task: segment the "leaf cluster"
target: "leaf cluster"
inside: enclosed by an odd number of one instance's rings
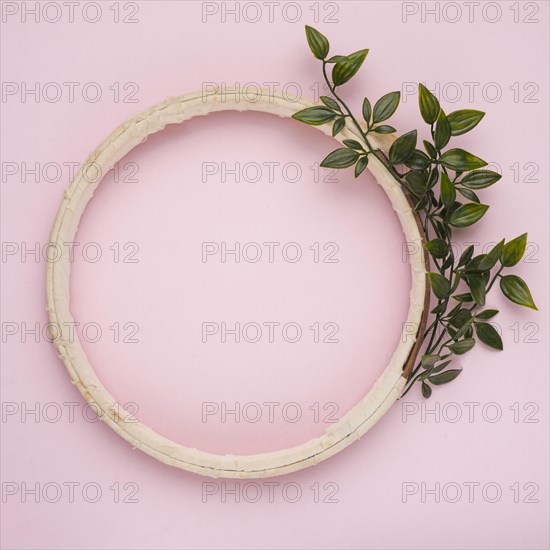
[[[490,207],[482,202],[477,193],[497,183],[501,175],[486,168],[488,162],[461,148],[449,147],[451,139],[473,130],[485,116],[481,111],[466,109],[445,113],[436,96],[420,83],[418,87],[418,101],[421,118],[429,126],[430,139],[418,144],[418,133],[416,129],[403,134],[392,143],[387,157],[372,145],[369,135],[395,133],[395,128],[386,123],[398,109],[401,92],[391,92],[378,99],[373,106],[368,98],[363,99],[360,123],[339,95],[338,87],[349,81],[358,72],[370,50],[361,50],[345,56],[337,55],[328,58],[330,46],[327,38],[314,28],[306,26],[306,37],[313,55],[322,61],[324,78],[332,95],[320,97],[323,104],[302,110],[293,115],[296,120],[311,125],[332,124],[332,135],[337,135],[348,123],[355,129],[361,140],[345,139],[342,147],[328,154],[321,163],[322,167],[342,169],[353,166],[356,178],[364,171],[372,154],[378,158],[411,198],[423,224],[426,250],[436,269],[428,274],[432,293],[437,303],[431,311],[434,319],[424,333],[425,351],[409,379],[408,391],[415,382],[420,382],[423,396],[429,398],[433,387],[450,382],[460,374],[461,369],[452,367],[453,359],[468,352],[479,342],[495,350],[503,350],[502,338],[490,322],[499,312],[486,307],[487,296],[498,279],[502,294],[509,300],[524,307],[537,309],[527,283],[517,275],[502,272],[517,265],[524,255],[527,243],[527,233],[508,241],[501,240],[486,253],[476,254],[474,245],[470,246],[456,259],[452,245],[453,232],[479,223]],[[332,65],[332,71],[330,79],[327,71]]]

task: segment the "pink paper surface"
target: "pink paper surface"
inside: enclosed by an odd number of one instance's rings
[[[522,548],[548,548],[548,4],[544,2],[172,2],[1,2],[2,301],[1,548]],[[493,292],[488,305],[502,310],[496,321],[506,348],[501,354],[479,347],[460,360],[465,372],[426,402],[415,387],[359,442],[317,467],[270,480],[212,480],[171,468],[134,449],[98,420],[74,387],[47,336],[44,247],[65,187],[77,165],[124,119],[168,97],[208,88],[241,86],[244,96],[258,86],[315,100],[324,93],[319,64],[306,47],[303,24],[313,24],[329,37],[333,54],[371,48],[364,69],[342,90],[356,111],[366,94],[373,101],[390,90],[401,90],[403,102],[392,121],[400,133],[424,127],[417,109],[416,82],[423,82],[438,95],[446,111],[473,107],[488,113],[476,131],[454,139],[455,144],[484,157],[504,178],[480,194],[492,209],[475,228],[456,232],[459,251],[474,241],[482,248],[529,231],[528,251],[515,272],[528,280],[540,312],[520,309]],[[86,351],[104,385],[141,421],[179,443],[217,453],[257,453],[296,445],[322,433],[366,393],[391,358],[407,314],[410,277],[402,231],[389,201],[372,176],[318,169],[319,162],[336,144],[315,129],[262,113],[221,113],[167,128],[132,151],[103,180],[79,225],[71,285],[72,310]]]

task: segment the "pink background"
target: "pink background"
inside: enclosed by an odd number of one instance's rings
[[[119,24],[113,2],[102,2],[98,22],[85,22],[80,4],[71,23],[65,10],[57,23],[22,16],[25,3],[3,2],[1,31],[2,125],[2,548],[548,548],[548,3],[539,2],[479,4],[469,16],[467,4],[423,2],[280,2],[271,19],[265,2],[239,3],[241,20],[222,12],[236,3],[217,3],[218,12],[203,19],[203,10],[215,8],[213,2],[119,2]],[[528,280],[541,312],[518,309],[494,292],[488,303],[502,311],[496,319],[506,347],[500,355],[480,347],[456,362],[466,368],[460,378],[424,401],[415,387],[362,441],[317,467],[272,480],[273,497],[266,482],[214,481],[168,467],[135,450],[101,423],[83,419],[83,402],[46,337],[23,332],[45,324],[45,260],[20,251],[44,246],[70,173],[66,163],[79,163],[126,117],[168,97],[200,89],[206,82],[229,85],[254,83],[314,98],[321,68],[307,50],[302,25],[313,24],[329,36],[334,54],[370,47],[366,67],[343,92],[357,111],[365,94],[373,101],[388,91],[401,89],[404,101],[392,122],[401,133],[421,125],[413,83],[420,81],[438,92],[445,109],[476,108],[488,112],[479,128],[454,142],[495,164],[504,178],[480,195],[492,208],[477,228],[457,233],[456,247],[477,241],[481,247],[529,231],[529,248],[516,272]],[[215,453],[255,453],[295,445],[325,431],[328,417],[341,417],[368,390],[391,356],[406,316],[410,281],[400,226],[383,192],[367,174],[356,181],[348,170],[334,174],[314,167],[336,144],[316,130],[268,115],[223,113],[164,130],[131,152],[100,186],[81,223],[73,267],[72,294],[74,319],[102,327],[101,339],[83,344],[101,379],[122,404],[130,403],[137,417],[171,439]],[[271,343],[266,329],[258,343],[221,341],[219,335],[201,341],[201,323],[297,323],[304,331],[299,342],[287,343],[277,329]],[[277,243],[274,262],[220,261],[220,254],[201,260],[203,242]],[[259,422],[202,416],[204,402],[228,405],[257,403],[263,414]],[[229,169],[255,162],[262,168],[258,182],[253,169],[222,182],[219,172],[203,181],[204,162]],[[58,102],[20,93],[24,83],[54,92],[56,82],[64,92]],[[282,244],[298,242],[304,256],[294,264],[281,257]],[[321,325],[321,340],[336,323],[338,343],[315,343],[310,325]],[[299,406],[303,417],[293,424],[280,413],[289,402]],[[102,90],[102,98],[93,104],[81,95],[86,82]],[[99,262],[86,261],[82,249],[91,242],[103,252]],[[324,243],[337,243],[336,263],[324,262]],[[93,488],[83,496],[82,487],[89,482],[102,491],[95,503]],[[43,173],[22,178],[23,163]],[[265,401],[279,403],[271,423]],[[313,243],[321,244],[321,261],[314,262]],[[69,98],[67,82],[77,82],[74,98]],[[137,325],[136,343],[124,342]],[[58,502],[50,502],[58,487],[64,488]],[[57,3],[44,16],[53,21]],[[37,484],[41,493],[22,495]],[[294,174],[287,162],[302,171],[293,182]]]

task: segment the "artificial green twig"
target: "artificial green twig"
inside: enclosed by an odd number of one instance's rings
[[[438,303],[431,311],[435,318],[422,336],[425,348],[421,359],[409,376],[403,397],[417,381],[421,382],[422,394],[427,398],[431,396],[433,385],[441,385],[455,379],[461,373],[461,368],[449,368],[455,356],[465,354],[475,346],[476,339],[495,350],[503,350],[502,338],[489,322],[497,313],[495,309],[484,309],[486,298],[498,278],[503,295],[516,304],[537,310],[527,284],[517,275],[502,275],[503,269],[515,266],[523,257],[527,242],[526,233],[506,243],[504,239],[486,253],[474,255],[474,246],[470,246],[456,259],[451,245],[454,230],[473,225],[483,217],[489,207],[481,203],[476,191],[489,187],[502,178],[499,174],[483,168],[488,164],[477,156],[458,148],[446,149],[451,137],[461,135],[473,129],[484,118],[484,113],[476,110],[460,110],[446,114],[441,107],[437,98],[421,83],[418,87],[420,115],[430,128],[431,141],[423,140],[425,152],[417,148],[417,129],[402,135],[393,142],[388,156],[374,148],[368,137],[371,133],[385,134],[396,132],[393,127],[383,123],[395,113],[400,101],[400,92],[390,92],[378,100],[373,107],[367,97],[363,100],[362,115],[367,127],[365,131],[336,89],[357,74],[369,51],[361,50],[346,56],[336,55],[328,59],[329,43],[326,37],[314,28],[306,26],[307,41],[314,56],[322,62],[322,74],[332,96],[321,96],[322,105],[301,110],[292,117],[311,126],[331,123],[334,137],[343,129],[347,117],[357,129],[362,143],[355,140],[344,140],[344,146],[330,153],[321,163],[321,167],[341,169],[354,166],[357,178],[368,165],[370,155],[375,155],[410,197],[422,222],[426,241],[424,245],[437,270],[428,274],[432,292]],[[402,165],[409,170],[402,174],[396,169]],[[333,65],[331,79],[327,72],[328,65]],[[457,303],[448,312],[452,298]],[[466,202],[457,201],[459,194]],[[463,292],[456,293],[461,283]]]

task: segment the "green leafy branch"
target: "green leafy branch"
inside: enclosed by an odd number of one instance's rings
[[[485,215],[489,207],[481,202],[476,192],[495,184],[502,176],[484,168],[488,164],[484,160],[460,148],[446,149],[452,137],[459,136],[475,128],[484,117],[484,113],[476,110],[460,110],[446,114],[433,94],[420,83],[418,88],[420,114],[430,129],[431,141],[423,140],[424,150],[417,148],[417,129],[403,134],[392,143],[388,155],[373,146],[369,135],[395,133],[396,129],[385,123],[397,110],[400,100],[400,91],[389,92],[372,105],[368,98],[363,99],[361,124],[339,94],[339,87],[349,81],[359,71],[370,50],[363,49],[346,56],[336,55],[328,58],[330,45],[326,37],[314,28],[306,26],[306,37],[313,55],[322,62],[322,73],[331,95],[319,97],[323,105],[307,108],[294,114],[292,118],[310,125],[332,124],[332,133],[334,137],[349,123],[356,129],[361,141],[345,139],[342,147],[330,153],[321,163],[322,167],[341,169],[353,166],[356,178],[368,167],[370,155],[375,156],[410,197],[423,226],[426,249],[436,270],[428,274],[431,290],[438,304],[431,310],[433,320],[423,333],[424,353],[409,377],[404,396],[416,382],[421,383],[423,397],[430,398],[432,387],[450,382],[460,374],[461,368],[450,368],[454,358],[471,350],[478,340],[494,350],[503,350],[503,343],[499,334],[488,321],[499,313],[494,309],[484,309],[487,297],[497,280],[503,295],[514,303],[537,310],[527,284],[517,275],[503,274],[503,270],[519,263],[524,254],[527,242],[526,233],[506,243],[504,239],[486,253],[476,255],[474,246],[470,246],[456,259],[451,245],[454,230],[473,225]],[[327,73],[331,66],[331,78]]]

